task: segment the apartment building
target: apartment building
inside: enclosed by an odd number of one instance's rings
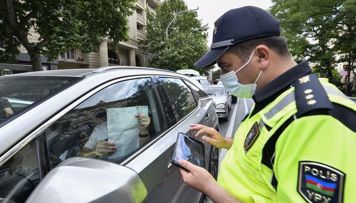
[[[58,60],[58,69],[71,68],[94,68],[111,65],[140,66],[147,66],[147,58],[145,53],[139,49],[139,44],[141,40],[145,39],[146,28],[148,12],[153,12],[159,3],[159,0],[137,0],[135,9],[132,15],[128,17],[128,23],[129,29],[128,34],[129,38],[128,41],[119,42],[118,47],[114,48],[112,42],[107,39],[102,39],[101,43],[96,51],[88,53],[83,53],[78,49],[71,49],[61,55]]]
[[[98,48],[94,52],[84,53],[79,49],[73,48],[59,55],[58,60],[50,61],[45,57],[41,57],[43,69],[46,70],[61,69],[84,68],[96,68],[104,66],[114,65],[137,66],[147,66],[147,59],[146,55],[139,47],[140,41],[145,39],[146,26],[148,13],[155,13],[155,9],[159,3],[159,0],[137,0],[135,8],[131,16],[128,17],[128,24],[129,28],[128,35],[129,40],[120,42],[119,43],[118,47],[113,47],[113,44],[110,40],[103,38]],[[20,54],[16,57],[17,61],[17,64],[0,64],[0,75],[4,74],[8,74],[6,71],[10,73],[16,73],[30,71],[32,70],[30,59],[25,48],[21,46],[20,49]],[[30,41],[37,41],[38,37],[38,33],[32,32]]]

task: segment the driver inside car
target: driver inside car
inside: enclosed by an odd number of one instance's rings
[[[150,117],[142,113],[138,113],[133,116],[137,119],[138,123],[138,133],[135,133],[135,135],[129,134],[125,134],[125,144],[120,144],[116,143],[109,138],[109,134],[107,118],[106,113],[102,113],[102,115],[99,115],[101,122],[95,127],[88,140],[84,145],[83,149],[81,150],[80,155],[84,157],[111,158],[119,159],[129,154],[145,143],[150,139],[149,130],[150,123],[151,121]],[[118,154],[119,155],[114,156],[115,153],[116,155],[121,148],[119,147],[126,148],[124,152]]]

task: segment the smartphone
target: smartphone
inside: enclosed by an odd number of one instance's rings
[[[189,172],[188,170],[179,165],[178,160],[184,159],[196,165],[203,167],[205,167],[204,144],[200,141],[181,132],[179,132],[177,137],[177,141],[175,147],[174,154],[173,152],[171,163],[176,166],[181,168]]]

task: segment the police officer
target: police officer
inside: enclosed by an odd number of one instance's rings
[[[229,10],[216,21],[213,36],[213,42],[209,51],[194,64],[199,67],[209,67],[217,63],[221,70],[221,80],[226,89],[232,94],[240,98],[253,98],[255,104],[251,112],[238,128],[233,140],[229,140],[223,137],[214,129],[198,124],[192,125],[191,129],[197,131],[196,135],[205,141],[219,148],[226,148],[228,151],[220,167],[217,181],[204,169],[183,160],[178,162],[190,172],[180,170],[184,182],[209,196],[215,202],[356,202],[354,191],[356,187],[356,164],[355,160],[356,150],[356,105],[325,79],[320,79],[314,74],[306,61],[297,64],[291,57],[285,40],[280,35],[280,24],[274,17],[264,10],[250,6]]]

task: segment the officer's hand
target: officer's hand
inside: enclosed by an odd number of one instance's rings
[[[100,141],[96,143],[95,151],[101,154],[106,155],[113,154],[117,149],[115,144],[111,142],[105,141]]]
[[[208,171],[187,161],[183,160],[179,160],[178,163],[183,167],[189,171],[188,173],[186,170],[180,169],[180,172],[184,182],[199,191],[202,192],[208,196],[213,202],[218,203],[241,203],[240,201],[236,199],[230,194],[226,191],[220,186],[218,184]]]
[[[186,170],[180,169],[180,172],[184,182],[197,190],[202,192],[206,194],[209,190],[209,187],[216,184],[215,180],[209,172],[203,168],[193,164],[185,160],[179,160],[178,163],[183,167],[189,171],[188,173]]]
[[[218,132],[213,128],[204,125],[198,124],[191,124],[190,130],[194,130],[198,132],[195,135],[195,137],[197,137],[201,136],[201,139],[205,141],[218,148],[222,148],[229,149],[231,146],[231,142],[230,142],[227,140]]]
[[[148,129],[150,124],[150,120],[149,116],[147,116],[143,114],[137,114],[136,116],[139,122],[140,135],[147,135],[148,133]]]

